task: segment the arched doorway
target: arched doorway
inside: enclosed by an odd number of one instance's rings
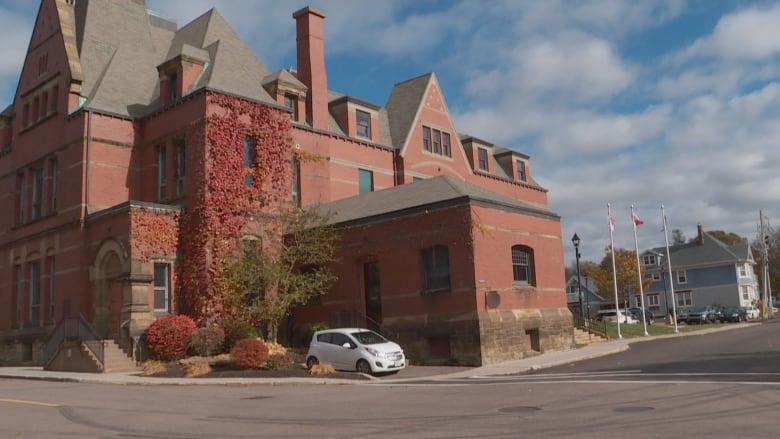
[[[124,293],[122,280],[126,273],[122,248],[114,241],[109,241],[102,245],[95,262],[94,272],[93,311],[92,324],[97,336],[104,339],[119,338],[120,332],[120,316]]]

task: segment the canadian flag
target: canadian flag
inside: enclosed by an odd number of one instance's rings
[[[614,222],[614,220],[611,214],[612,213],[608,214],[608,225],[611,231],[614,231],[615,227]]]
[[[632,219],[635,225],[638,226],[643,224],[643,222],[636,214],[632,212]]]

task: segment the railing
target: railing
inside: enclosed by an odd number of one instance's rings
[[[59,348],[64,341],[71,341],[78,340],[88,347],[100,364],[104,364],[104,347],[103,340],[97,336],[92,328],[86,320],[81,315],[64,318],[50,334],[49,340],[43,350],[44,360],[44,364],[48,365]]]
[[[573,316],[574,321],[573,323],[575,327],[587,332],[601,336],[607,338],[609,338],[607,334],[607,327],[606,322],[590,319],[585,320],[580,316]]]

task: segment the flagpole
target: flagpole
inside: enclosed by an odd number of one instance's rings
[[[644,335],[648,336],[646,317],[643,288],[642,283],[641,268],[638,245],[636,225],[637,227],[637,217],[634,212],[634,207],[635,206],[631,205],[631,219],[633,227],[635,242],[636,256],[638,275],[641,308],[642,312],[642,319],[644,331]]]
[[[610,245],[612,265],[613,283],[615,303],[615,307],[617,314],[616,320],[617,322],[617,331],[618,339],[623,339],[621,332],[619,315],[620,313],[620,309],[618,295],[614,249],[613,234],[614,226],[614,222],[613,218],[611,214],[611,207],[609,203],[607,204],[608,210],[608,221],[610,233]]]
[[[665,213],[663,203],[661,207],[663,222],[663,228],[665,239],[666,252],[666,256],[668,272],[668,276],[670,289],[672,296],[672,315],[674,323],[674,333],[679,333],[678,325],[677,321],[676,304],[676,300],[673,283],[671,263],[670,253],[667,230],[667,225]],[[669,300],[666,297],[665,300]]]

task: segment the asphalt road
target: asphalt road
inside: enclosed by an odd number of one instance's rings
[[[627,352],[524,375],[396,383],[377,381],[353,385],[165,386],[125,386],[0,379],[0,437],[34,438],[276,438],[285,437],[354,438],[591,438],[617,437],[626,438],[667,437],[768,438],[777,436],[776,414],[780,401],[780,384],[774,374],[780,362],[780,348],[775,340],[780,324],[773,322],[730,331],[636,343]]]

